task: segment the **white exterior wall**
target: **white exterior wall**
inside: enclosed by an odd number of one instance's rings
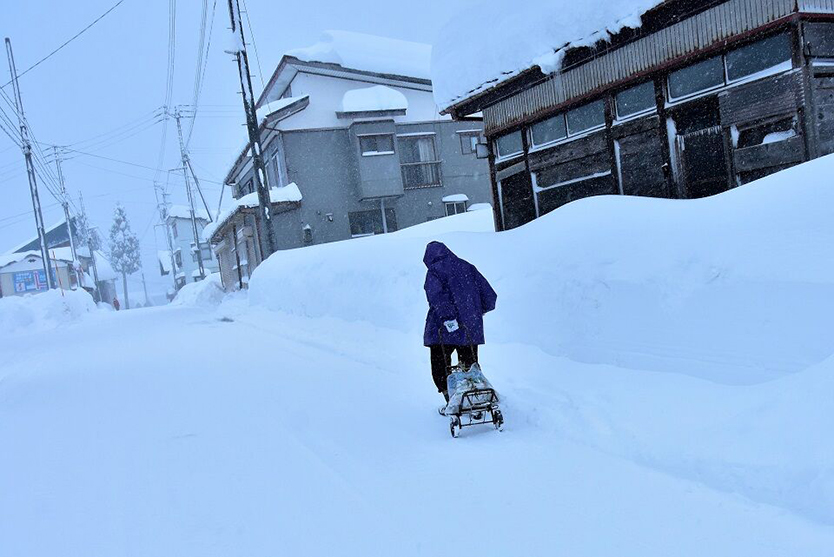
[[[169,226],[176,222],[177,233],[177,237],[173,238],[173,229],[172,232],[172,243],[175,254],[178,248],[181,252],[182,262],[182,268],[178,267],[174,272],[175,275],[182,273],[185,274],[186,283],[190,283],[194,280],[192,275],[199,267],[197,262],[193,260],[192,256],[191,245],[194,241],[190,219],[176,218],[169,218]],[[204,259],[204,268],[207,274],[217,272],[219,268],[216,258],[213,252],[210,259]],[[202,236],[202,231],[206,224],[205,220],[199,219],[197,221],[198,234]]]
[[[290,86],[293,98],[309,94],[309,106],[302,111],[279,122],[275,127],[282,130],[316,129],[321,128],[348,127],[353,121],[349,119],[338,119],[335,113],[341,109],[342,98],[347,91],[374,86],[379,83],[366,82],[350,79],[299,72],[293,79]],[[393,119],[397,122],[410,122],[444,120],[450,118],[439,114],[431,91],[424,91],[391,85],[386,86],[402,93],[408,101],[408,108],[405,116],[398,116]]]

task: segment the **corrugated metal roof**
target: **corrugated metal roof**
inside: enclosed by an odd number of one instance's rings
[[[797,0],[731,0],[692,17],[568,70],[555,75],[540,83],[484,109],[484,124],[487,131],[502,128],[530,117],[548,108],[560,105],[616,83],[628,80],[638,74],[647,73],[665,63],[702,50],[727,39],[762,27],[796,13]],[[799,0],[801,11],[834,12],[834,0]]]

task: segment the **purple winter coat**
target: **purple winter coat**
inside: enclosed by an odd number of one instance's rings
[[[430,242],[425,251],[424,262],[428,269],[424,287],[430,308],[427,315],[424,336],[424,346],[441,345],[438,331],[445,321],[456,319],[461,327],[451,334],[444,327],[442,333],[442,343],[451,346],[484,345],[484,336],[483,315],[496,307],[497,295],[485,278],[473,265],[453,254],[445,244],[438,242]]]

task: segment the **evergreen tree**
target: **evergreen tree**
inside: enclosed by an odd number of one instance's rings
[[[125,309],[129,309],[129,300],[127,286],[127,276],[138,271],[141,267],[140,247],[138,238],[132,231],[125,210],[121,205],[117,204],[114,213],[114,220],[110,230],[110,261],[115,271],[122,274],[123,282],[124,303]]]
[[[78,245],[89,249],[91,256],[94,251],[98,251],[102,249],[101,239],[97,231],[90,227],[86,214],[81,213],[73,217],[75,226],[75,235]]]

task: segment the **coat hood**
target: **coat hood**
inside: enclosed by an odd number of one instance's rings
[[[448,257],[456,257],[452,251],[444,244],[442,242],[432,241],[427,246],[423,260],[424,264],[428,267],[439,260]]]

